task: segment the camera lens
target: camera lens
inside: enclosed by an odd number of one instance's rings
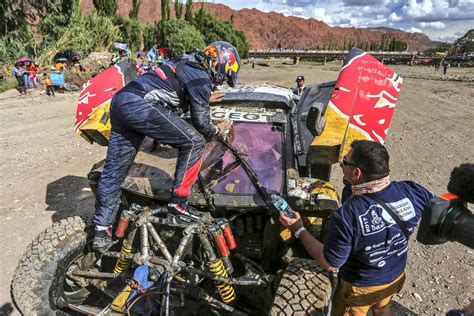
[[[439,225],[438,235],[442,241],[443,240],[455,241],[474,249],[474,216],[466,206],[465,202],[460,201],[452,204],[450,208],[447,208],[439,219],[438,223]]]

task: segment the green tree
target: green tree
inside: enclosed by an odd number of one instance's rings
[[[243,32],[234,28],[230,22],[221,20],[213,16],[213,15],[201,8],[194,16],[193,23],[196,27],[203,35],[206,43],[209,43],[222,40],[230,43],[236,47],[241,58],[247,58],[250,47]]]
[[[189,51],[193,48],[204,48],[205,44],[203,36],[195,26],[184,20],[162,20],[155,24],[155,30],[156,42],[159,46],[168,48],[173,55],[181,55]]]
[[[118,7],[116,0],[93,0],[93,3],[96,10],[99,15],[111,16],[115,16],[116,11]]]
[[[64,33],[59,37],[57,41],[52,42],[45,46],[37,60],[39,64],[46,64],[52,62],[56,54],[61,51],[70,50],[79,50],[86,54],[93,51],[106,51],[114,40],[118,37],[118,27],[114,25],[113,21],[110,17],[103,15],[99,15],[94,12],[90,12],[84,16],[81,13],[81,9],[78,1],[74,1],[74,6],[70,18],[70,22],[65,28]]]
[[[396,45],[396,41],[394,37],[392,37],[388,45],[388,51],[392,52],[395,51]]]
[[[382,37],[379,48],[380,51],[384,51],[385,49],[385,37],[383,34]]]
[[[131,19],[137,19],[138,17],[139,11],[142,1],[143,0],[133,0],[132,3],[132,8],[129,13],[130,20]]]
[[[180,2],[180,0],[175,0],[174,4],[175,6],[175,14],[177,19],[181,19],[183,12],[183,3]]]
[[[14,35],[14,39],[22,41],[22,38],[17,37],[29,27],[29,22],[34,21],[39,16],[44,16],[60,12],[63,6],[63,2],[59,0],[2,0],[0,3],[0,36]],[[64,2],[70,3],[74,1],[71,0],[65,0]]]
[[[192,6],[193,2],[192,0],[188,0],[186,1],[185,16],[185,20],[191,22],[193,18],[192,10]]]
[[[154,26],[150,25],[147,24],[144,28],[143,31],[143,41],[144,47],[145,49],[149,49],[153,47],[156,43],[155,29]]]
[[[162,20],[169,20],[170,18],[170,5],[169,0],[161,0],[161,8]]]
[[[114,21],[114,23],[118,28],[118,36],[117,40],[120,42],[127,43],[127,44],[131,51],[135,51],[141,48],[142,42],[142,33],[143,29],[139,21],[135,19],[131,19],[126,17],[121,16],[117,16]]]

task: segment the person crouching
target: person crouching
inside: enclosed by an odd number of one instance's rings
[[[54,88],[51,80],[47,74],[45,73],[44,72],[42,81],[46,88],[46,94],[49,96],[55,96]]]

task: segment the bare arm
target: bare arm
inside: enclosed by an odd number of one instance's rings
[[[307,230],[303,230],[300,234],[299,237],[304,247],[311,257],[316,261],[325,269],[329,271],[337,271],[338,269],[327,262],[324,256],[324,245],[310,234]],[[282,213],[280,213],[280,221],[282,225],[289,229],[294,233],[302,227],[304,227],[299,213],[295,212],[296,218],[291,218],[287,217]]]

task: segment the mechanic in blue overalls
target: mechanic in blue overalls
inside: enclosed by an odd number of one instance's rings
[[[209,102],[214,84],[219,85],[226,81],[231,87],[236,84],[240,63],[240,59],[235,47],[225,41],[219,41],[210,44],[204,51],[195,50],[179,60],[167,63],[138,77],[113,96],[110,113],[112,128],[105,165],[97,188],[94,219],[95,231],[93,247],[97,249],[109,247],[112,243],[111,229],[119,208],[122,184],[144,137],[148,136],[160,143],[169,145],[179,150],[171,199],[168,205],[168,212],[176,217],[178,221],[188,223],[199,220],[204,214],[187,205],[187,198],[200,170],[206,141],[215,137],[227,137],[211,122]],[[192,125],[181,118],[180,114],[190,110]]]

